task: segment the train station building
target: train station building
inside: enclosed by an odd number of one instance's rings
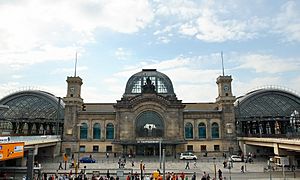
[[[0,136],[24,136],[47,135],[57,135],[61,137],[61,143],[58,148],[53,148],[53,152],[48,153],[49,148],[40,149],[37,153],[41,156],[48,155],[85,153],[92,154],[106,154],[104,153],[151,156],[159,154],[160,146],[166,150],[166,155],[177,157],[180,152],[191,151],[198,155],[218,156],[224,153],[233,154],[241,152],[254,152],[258,155],[291,154],[300,162],[300,146],[297,141],[284,142],[283,140],[289,140],[298,139],[300,135],[300,96],[284,89],[272,88],[259,89],[248,93],[240,97],[235,97],[232,91],[232,76],[222,76],[216,77],[216,84],[217,92],[215,101],[207,103],[194,103],[182,102],[176,94],[176,88],[169,77],[165,74],[154,69],[144,69],[131,76],[128,80],[123,93],[116,102],[100,103],[87,103],[81,95],[81,88],[84,88],[84,81],[79,77],[67,77],[66,88],[66,96],[62,98],[57,97],[51,93],[37,90],[26,90],[13,93],[0,99]]]
[[[238,145],[236,139],[236,134],[234,108],[235,96],[233,96],[231,84],[232,80],[231,76],[219,76],[216,81],[216,87],[218,91],[215,102],[207,103],[184,103],[176,95],[176,88],[174,88],[171,80],[168,76],[154,69],[145,69],[132,75],[128,80],[122,97],[115,103],[83,103],[83,98],[80,93],[83,83],[81,77],[67,77],[68,88],[66,97],[64,97],[65,109],[63,144],[63,148],[67,153],[76,152],[79,148],[81,152],[107,152],[137,155],[159,155],[159,145],[166,149],[166,155],[176,156],[179,152],[190,151],[199,153],[216,155],[225,152],[234,152],[238,151]],[[80,145],[77,142],[79,139]]]

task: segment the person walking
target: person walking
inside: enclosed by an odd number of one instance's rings
[[[189,165],[189,161],[187,161],[185,169],[190,169]]]
[[[222,172],[220,168],[218,171],[219,180],[220,179],[222,179]]]
[[[59,170],[63,169],[62,165],[62,161],[61,163],[60,161],[58,169]]]
[[[191,179],[192,180],[196,180],[196,173],[195,171]]]
[[[244,166],[242,164],[241,168],[241,172],[244,173]]]
[[[195,159],[194,164],[194,168],[197,168],[197,161]]]

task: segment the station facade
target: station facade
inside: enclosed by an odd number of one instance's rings
[[[130,155],[159,155],[159,147],[166,149],[166,155],[175,156],[182,152],[191,151],[197,154],[214,156],[224,153],[234,153],[239,150],[236,138],[235,116],[234,107],[235,97],[232,93],[231,76],[219,76],[216,81],[216,87],[218,91],[215,102],[205,103],[183,103],[176,95],[172,82],[168,76],[154,69],[145,69],[133,75],[128,79],[123,96],[114,103],[84,103],[84,99],[81,96],[81,87],[84,81],[79,77],[67,77],[67,95],[63,99],[65,106],[62,151],[68,154],[80,152],[91,153],[113,153]]]

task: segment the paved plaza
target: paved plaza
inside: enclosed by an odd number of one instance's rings
[[[283,179],[284,175],[288,179],[300,179],[300,171],[297,169],[295,173],[286,168],[284,172],[283,172],[281,167],[276,170],[271,172],[264,172],[264,168],[267,164],[265,159],[255,159],[253,163],[249,163],[237,162],[233,163],[233,167],[230,171],[228,168],[224,168],[223,165],[224,158],[216,158],[215,160],[211,157],[202,157],[198,159],[195,167],[194,161],[190,161],[189,165],[190,169],[185,169],[187,161],[167,157],[165,165],[165,173],[170,172],[179,173],[184,172],[190,180],[192,175],[195,172],[197,176],[197,179],[200,179],[204,172],[208,173],[212,179],[215,176],[214,171],[215,173],[214,165],[216,165],[216,172],[220,169],[223,173],[223,177],[226,177],[226,179],[238,180],[265,179]],[[100,173],[100,175],[105,176],[108,169],[110,172],[110,174],[115,176],[118,171],[124,172],[124,177],[120,179],[124,179],[129,172],[140,173],[139,165],[142,160],[145,165],[145,172],[147,177],[154,171],[160,168],[159,157],[155,156],[153,157],[138,157],[134,158],[134,166],[132,167],[130,158],[128,159],[124,168],[118,169],[118,158],[109,157],[108,159],[103,157],[93,157],[98,161],[95,163],[80,163],[80,170],[86,166],[86,171],[89,177],[91,177],[93,173]],[[43,172],[47,173],[48,175],[57,173],[62,175],[66,173],[67,174],[72,170],[73,175],[75,172],[75,168],[70,168],[68,163],[66,170],[61,170],[57,171],[59,166],[59,162],[62,161],[62,157],[58,157],[54,159],[45,159],[40,162],[42,166]],[[246,166],[246,172],[244,173],[241,172],[241,166]],[[218,171],[217,176],[218,178]],[[163,168],[163,162],[162,165]]]

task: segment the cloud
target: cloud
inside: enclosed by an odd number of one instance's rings
[[[152,9],[147,0],[134,0],[120,1],[116,0],[108,1],[81,0],[67,1],[43,1],[30,0],[26,1],[0,2],[0,64],[6,63],[19,68],[28,65],[45,62],[51,60],[69,60],[73,59],[75,51],[84,51],[84,46],[88,43],[96,42],[94,33],[96,29],[102,28],[106,28],[119,33],[134,33],[144,28],[152,21],[153,17]]]
[[[199,14],[199,6],[194,2],[187,0],[163,0],[165,1],[160,1],[158,2],[156,7],[155,14],[158,16],[166,16],[179,18],[181,20],[186,20],[191,18]]]
[[[60,68],[56,69],[50,72],[51,75],[64,74],[73,74],[75,70],[74,68]],[[86,66],[80,66],[76,68],[76,72],[78,73],[79,72],[83,72],[88,70],[88,67]]]
[[[123,49],[125,48],[117,48],[116,52],[115,50],[115,55],[117,59],[122,60],[126,60],[131,57],[131,52],[128,50]]]
[[[298,2],[294,1],[287,1],[286,3],[282,5],[280,12],[277,16],[274,21],[275,24],[274,29],[275,33],[278,33],[283,35],[287,41],[295,41],[299,42],[300,40],[300,13],[299,11],[300,5]]]
[[[240,64],[238,68],[245,69],[252,69],[259,73],[270,73],[270,74],[286,72],[295,71],[300,71],[300,60],[296,58],[280,58],[273,55],[263,54],[249,54],[247,55],[242,55],[238,57],[237,57]]]

